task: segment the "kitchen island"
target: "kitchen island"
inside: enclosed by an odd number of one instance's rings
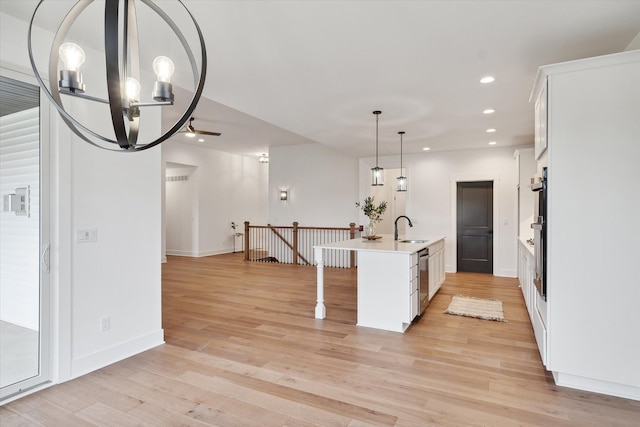
[[[329,250],[351,250],[357,252],[357,325],[398,332],[404,332],[416,316],[420,315],[420,300],[428,302],[434,296],[444,280],[444,237],[404,238],[394,241],[393,235],[381,235],[379,240],[368,240],[360,238],[314,246],[314,255],[317,266],[317,302],[315,310],[315,317],[320,320],[326,318],[326,308],[324,304],[324,251]],[[420,267],[421,258],[418,256],[425,253],[424,249],[428,249],[429,257],[421,259],[425,266]],[[420,271],[428,277],[422,277],[423,289],[420,289]],[[429,282],[428,289],[423,283]]]

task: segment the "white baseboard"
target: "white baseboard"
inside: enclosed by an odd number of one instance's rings
[[[215,249],[209,250],[196,252],[192,251],[176,250],[168,249],[166,250],[166,254],[170,256],[198,257],[203,257],[222,254],[231,253],[233,252],[233,248],[229,247],[231,248],[227,248]],[[166,256],[165,259],[166,262]]]
[[[204,251],[199,252],[197,256],[202,257],[216,255],[228,253],[230,253],[234,250],[231,248],[223,248],[221,249],[216,249]]]
[[[71,365],[71,377],[67,379],[73,379],[140,353],[164,343],[164,331],[161,329],[130,340],[94,353],[72,360]]]
[[[176,256],[193,257],[197,257],[197,253],[192,251],[177,250],[167,249],[166,251],[166,255],[169,256]]]
[[[556,372],[552,372],[553,374],[556,385],[587,391],[593,392],[640,401],[640,387],[630,385],[620,384],[594,379],[582,377],[564,373]]]
[[[517,270],[502,269],[495,272],[494,271],[494,276],[503,277],[513,278],[517,278],[518,277],[517,272]]]
[[[502,269],[494,272],[494,276],[502,277],[517,278],[517,270],[506,269]],[[448,273],[457,273],[457,270],[452,267],[454,266],[449,265],[445,265],[445,272]]]

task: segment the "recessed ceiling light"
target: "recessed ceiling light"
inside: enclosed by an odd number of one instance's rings
[[[204,139],[203,138],[199,138],[198,141],[200,142],[204,142]]]
[[[490,108],[483,110],[483,114],[492,114],[496,111],[493,109]]]
[[[421,150],[425,151],[429,151],[430,149],[430,147],[425,147]]]
[[[492,141],[487,144],[489,145],[495,145],[498,143],[496,141]]]
[[[496,129],[492,128],[490,128],[485,131],[488,133],[492,133],[496,132]]]
[[[485,84],[493,82],[495,79],[494,77],[490,76],[485,76],[479,81],[484,84]]]

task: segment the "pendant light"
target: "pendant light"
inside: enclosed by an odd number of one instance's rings
[[[399,131],[398,133],[400,136],[400,175],[402,176],[397,177],[397,191],[400,192],[406,192],[407,190],[407,179],[403,174],[402,169],[403,171],[402,164],[402,157],[403,135],[406,133],[403,131]]]
[[[371,186],[384,186],[384,170],[378,166],[378,121],[381,111],[372,111],[376,118],[376,166],[371,169]]]

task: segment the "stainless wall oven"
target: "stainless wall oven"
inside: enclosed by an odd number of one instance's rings
[[[546,301],[547,297],[547,234],[548,222],[547,209],[548,189],[547,168],[542,168],[542,176],[538,178],[533,178],[531,188],[536,194],[535,199],[534,218],[535,222],[530,225],[534,232],[535,273],[534,284],[541,297]]]

